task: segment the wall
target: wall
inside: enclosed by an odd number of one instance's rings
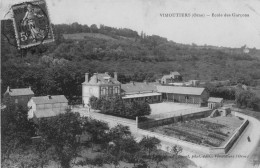
[[[98,97],[99,99],[99,95],[100,91],[99,86],[92,85],[88,85],[84,84],[82,86],[82,100],[84,105],[87,105],[89,102],[89,98],[92,96]]]
[[[246,128],[248,126],[249,122],[248,120],[245,120],[242,124],[235,132],[232,136],[226,143],[224,146],[218,147],[213,147],[211,148],[211,152],[209,153],[214,154],[226,154],[232,147],[236,141]]]

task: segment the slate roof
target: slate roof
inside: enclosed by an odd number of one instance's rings
[[[68,101],[64,95],[54,95],[53,97],[52,95],[50,99],[49,96],[48,96],[32,97],[31,99],[33,100],[35,104],[48,104],[63,103],[68,103]]]
[[[120,84],[120,82],[116,80],[117,79],[111,77],[111,76],[106,73],[96,73],[98,74],[94,74],[90,79],[89,82],[85,82],[82,84]]]
[[[201,95],[205,89],[206,88],[191,87],[187,87],[171,86],[157,86],[157,91],[163,93],[173,93],[178,94],[193,95]]]
[[[223,100],[223,98],[209,97],[208,102],[212,102],[221,103]]]
[[[139,82],[135,82],[133,83],[121,84],[121,87],[122,93],[128,94],[135,93],[153,92],[156,92],[157,90],[156,86],[160,84],[155,82],[151,83]]]
[[[9,92],[8,90],[4,93],[9,93],[10,96],[15,96],[30,95],[34,95],[34,92],[29,88],[19,88],[15,89],[9,89]]]

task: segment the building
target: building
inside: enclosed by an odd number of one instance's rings
[[[223,106],[223,98],[210,97],[208,100],[208,107],[211,109],[215,109]]]
[[[105,97],[105,98],[109,97],[120,96],[121,87],[121,83],[117,80],[117,72],[114,73],[114,78],[113,78],[106,72],[104,73],[94,73],[92,77],[89,80],[89,75],[87,72],[85,75],[85,81],[86,82],[82,83],[82,102],[84,106],[88,105],[90,97],[93,96],[100,98]]]
[[[48,96],[32,97],[28,103],[29,112],[28,113],[28,118],[31,119],[31,118],[35,120],[42,118],[47,118],[59,115],[60,114],[65,112],[68,107],[68,101],[64,95],[52,95],[54,96],[49,95]]]
[[[170,101],[184,103],[192,104],[196,104],[200,106],[205,104],[207,102],[209,95],[206,91],[205,88],[191,87],[187,87],[169,86],[157,86],[157,92],[162,93],[162,99],[165,101]]]
[[[4,93],[3,100],[4,103],[8,101],[12,101],[10,102],[16,104],[14,105],[19,105],[23,107],[27,107],[27,104],[30,99],[34,96],[34,92],[31,89],[31,87],[27,88],[20,88],[14,89],[10,89],[10,88],[8,85],[6,92]]]
[[[143,82],[131,82],[126,84],[122,84],[121,87],[121,95],[123,100],[126,101],[146,101],[152,103],[161,101],[161,93],[158,93],[157,90],[157,85],[159,85],[160,84],[155,82],[151,83],[145,81]]]
[[[164,75],[161,79],[161,84],[167,84],[171,83],[178,82],[182,81],[182,77],[180,73],[175,71],[176,72],[170,72],[170,74],[168,75]]]

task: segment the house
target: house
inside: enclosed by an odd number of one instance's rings
[[[150,83],[146,81],[142,82],[131,82],[126,84],[122,84],[121,87],[121,95],[123,100],[126,101],[147,101],[151,103],[161,101],[161,93],[158,93],[157,90],[157,85],[161,85],[159,83],[155,82]]]
[[[85,75],[85,81],[86,82],[82,83],[82,96],[83,106],[86,106],[89,102],[90,97],[93,96],[97,97],[98,98],[105,98],[117,96],[120,96],[121,87],[121,83],[117,80],[117,72],[114,72],[114,78],[111,77],[107,72],[103,73],[94,73],[92,77],[89,80],[89,75],[87,72]]]
[[[215,109],[223,106],[223,98],[211,97],[208,99],[208,107],[211,109]]]
[[[11,101],[10,103],[24,107],[27,107],[27,104],[30,99],[34,96],[34,92],[31,89],[31,87],[25,88],[21,88],[11,89],[8,85],[6,92],[4,94],[3,98],[3,102],[6,103],[7,101]]]
[[[65,112],[68,106],[68,101],[64,95],[52,95],[54,96],[49,95],[47,96],[32,97],[28,103],[29,112],[28,113],[28,118],[30,119],[34,119],[34,121],[36,121],[41,118],[47,118],[59,115],[60,114]]]
[[[196,104],[200,106],[206,103],[208,99],[209,95],[205,89],[206,88],[190,87],[172,86],[163,86],[158,85],[157,88],[157,92],[162,93],[162,99],[165,101],[171,101],[175,102],[192,104]]]
[[[170,72],[170,74],[168,75],[164,75],[161,79],[161,84],[167,84],[171,83],[178,82],[182,81],[182,77],[180,73],[175,71],[176,72]]]

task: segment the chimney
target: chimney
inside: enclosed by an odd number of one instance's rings
[[[145,82],[143,83],[148,84],[148,81],[146,80],[143,81]]]
[[[10,92],[10,87],[8,85],[6,92]]]
[[[48,98],[51,99],[52,99],[51,95],[48,95]]]
[[[114,72],[114,78],[117,82],[118,78],[117,72]]]
[[[135,85],[135,82],[133,81],[130,82],[134,85]]]
[[[85,82],[89,82],[89,73],[85,73]]]
[[[31,86],[29,86],[30,91],[31,90]]]
[[[95,83],[99,82],[98,81],[98,73],[94,73],[93,76],[95,80]]]

